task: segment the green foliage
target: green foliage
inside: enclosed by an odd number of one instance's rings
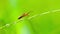
[[[0,0],[0,34],[60,34],[60,0]],[[18,17],[21,16],[23,13],[31,11],[28,16],[24,17],[24,18],[22,18],[23,19],[18,21]],[[16,23],[15,25],[14,23]],[[18,21],[18,22],[17,22]],[[7,25],[6,24],[7,24]]]

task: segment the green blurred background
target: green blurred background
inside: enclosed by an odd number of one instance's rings
[[[0,34],[60,34],[60,10],[57,9],[60,9],[60,0],[0,0],[0,30]],[[11,24],[10,26],[6,27],[4,27],[3,26],[8,23],[8,24],[13,23],[16,21],[17,21],[18,17],[22,15],[23,13],[28,12],[31,11],[28,16],[25,17],[17,23],[15,24]],[[51,12],[46,14],[39,16],[41,15],[37,15],[38,14],[44,13],[45,12],[49,12],[47,11]],[[53,12],[53,10],[58,10],[55,12]],[[36,15],[38,16],[34,17],[31,16]],[[33,18],[29,19],[27,18],[31,17]],[[1,29],[2,26],[3,28]]]

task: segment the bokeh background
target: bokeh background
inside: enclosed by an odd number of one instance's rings
[[[60,9],[60,0],[0,0],[0,34],[60,34],[60,10],[57,9]],[[19,19],[17,18],[23,14],[23,13],[31,11],[28,16],[25,17],[17,23],[15,25],[14,22],[15,22]],[[48,12],[49,10],[49,13],[41,15],[42,16],[36,14],[42,14],[40,13]],[[12,23],[11,25],[7,27],[3,27],[4,25]],[[53,12],[53,10],[58,10],[55,12]],[[27,18],[31,17],[33,18],[29,19]],[[34,17],[31,16],[35,16],[33,15],[38,15],[36,16]],[[1,28],[2,27],[4,28]]]

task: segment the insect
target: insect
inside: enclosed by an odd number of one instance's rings
[[[28,16],[28,15],[30,12],[26,13],[24,13],[17,19],[20,19],[26,16]]]

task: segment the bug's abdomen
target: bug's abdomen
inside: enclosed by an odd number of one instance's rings
[[[22,16],[17,19],[20,19],[24,17],[25,16]]]

